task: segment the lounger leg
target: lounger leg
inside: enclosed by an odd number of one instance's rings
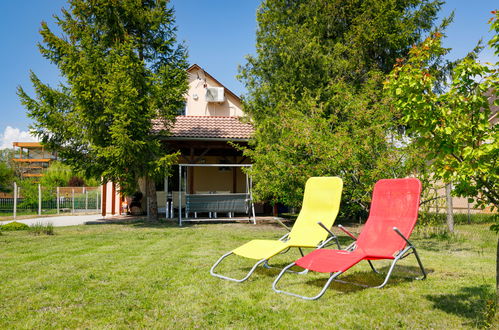
[[[212,267],[210,270],[210,273],[212,276],[240,283],[241,282],[243,282],[248,279],[258,266],[266,261],[266,259],[258,260],[260,261],[256,262],[246,276],[241,279],[237,279],[218,274],[214,272],[215,268],[220,264],[222,260],[229,256],[233,254],[232,252],[228,252],[221,257],[220,258]]]
[[[422,273],[422,277],[418,278],[415,279],[419,280],[423,280],[426,279],[427,275],[427,274],[422,263],[418,254],[415,247],[412,247],[412,248],[414,252],[415,258],[416,256],[417,261]]]
[[[379,274],[379,272],[374,266],[370,260],[367,260],[370,266],[373,271],[374,272],[378,274]]]
[[[375,287],[376,288],[380,288],[384,287],[387,283],[390,277],[397,262],[401,259],[405,257],[407,252],[412,249],[417,261],[423,275],[423,276],[419,278],[414,278],[417,280],[424,280],[426,277],[426,272],[419,257],[416,250],[414,246],[409,246],[394,259],[385,278],[384,282],[380,285]]]
[[[316,296],[309,297],[307,296],[303,296],[295,293],[289,292],[284,291],[277,289],[277,284],[281,278],[289,269],[295,265],[295,263],[291,263],[291,264],[285,267],[278,276],[273,283],[272,287],[275,292],[293,296],[296,297],[307,300],[315,300],[319,298],[324,294],[331,283],[332,281],[342,274],[342,272],[331,273],[329,278],[326,283],[321,290]]]

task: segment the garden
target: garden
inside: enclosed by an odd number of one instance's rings
[[[42,21],[40,53],[59,69],[63,83],[53,88],[31,71],[32,90],[19,86],[16,93],[33,122],[32,131],[74,171],[118,185],[125,196],[135,192],[139,179],[143,179],[149,217],[121,223],[49,228],[38,226],[16,230],[12,224],[0,229],[0,328],[438,328],[496,328],[499,287],[497,234],[499,227],[498,214],[472,215],[469,205],[493,213],[499,206],[497,161],[499,157],[497,114],[499,91],[499,64],[479,61],[480,50],[488,46],[496,57],[499,53],[499,12],[492,10],[489,21],[491,37],[460,59],[450,60],[444,40],[454,15],[438,16],[444,2],[434,0],[402,1],[263,0],[256,14],[256,49],[239,68],[239,78],[245,86],[244,114],[255,130],[247,144],[237,150],[253,164],[247,172],[254,180],[254,198],[273,206],[286,205],[294,211],[302,207],[305,182],[311,177],[341,177],[343,185],[339,222],[353,233],[359,233],[370,209],[373,186],[381,179],[417,177],[423,184],[422,200],[414,199],[414,219],[419,209],[419,221],[411,237],[428,274],[426,281],[413,280],[419,269],[413,256],[401,260],[387,286],[378,290],[334,282],[321,299],[311,302],[273,292],[272,283],[282,268],[301,256],[293,249],[272,259],[273,268],[258,267],[246,283],[235,283],[210,276],[210,268],[225,253],[253,239],[277,239],[286,232],[274,222],[193,224],[182,227],[159,220],[154,182],[167,176],[182,157],[196,163],[192,147],[189,155],[164,141],[179,113],[186,105],[188,54],[185,44],[177,42],[174,11],[167,1],[107,1],[69,0],[69,8],[56,17],[56,29]],[[324,274],[312,273],[286,277],[285,286],[301,295],[312,296],[328,281]],[[372,272],[367,262],[362,262],[340,278],[372,286],[382,283],[383,276]],[[220,266],[219,272],[239,279],[253,266],[252,261],[239,258]],[[449,229],[440,215],[427,213],[430,201],[438,202],[437,185],[445,185]],[[452,195],[467,198],[468,215],[451,221]],[[42,209],[41,191],[33,189],[32,208]],[[10,187],[11,176],[5,165],[0,187]],[[376,268],[387,273],[390,261],[374,260]],[[342,247],[352,240],[335,226]],[[153,130],[155,120],[164,124],[165,130]],[[377,209],[405,209],[399,205]],[[367,261],[381,256],[365,255]]]
[[[417,262],[412,258],[403,259],[386,288],[371,289],[335,282],[320,300],[312,302],[277,294],[270,288],[280,269],[259,268],[249,280],[240,284],[221,280],[209,275],[210,266],[224,253],[252,239],[276,239],[284,234],[283,228],[272,223],[248,224],[195,224],[181,228],[169,223],[152,224],[141,221],[111,225],[92,225],[56,228],[55,235],[34,235],[29,231],[3,231],[0,237],[0,293],[0,328],[93,328],[116,327],[149,328],[355,328],[482,328],[494,325],[494,279],[496,235],[487,223],[462,224],[458,217],[455,234],[447,234],[439,228],[420,222],[411,237],[429,274],[425,281],[410,280],[417,274]],[[325,274],[310,273],[287,278],[286,285],[303,294],[316,293],[326,280]],[[342,278],[370,285],[380,284],[382,277],[371,272],[368,263],[362,263]],[[241,258],[234,263],[221,266],[220,270],[237,276],[246,273],[252,262]],[[297,250],[276,257],[274,263],[282,267],[299,257]],[[351,242],[350,238],[333,228],[343,246]],[[358,234],[360,225],[344,223],[347,229]],[[386,272],[389,262],[380,260],[374,264]],[[478,221],[486,222],[492,218],[482,217]]]

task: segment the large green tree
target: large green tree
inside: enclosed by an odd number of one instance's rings
[[[53,32],[44,21],[40,32],[44,40],[39,46],[42,55],[58,67],[63,80],[57,88],[46,85],[32,72],[31,77],[37,97],[29,97],[21,87],[18,93],[31,118],[35,120],[34,131],[48,147],[58,151],[60,157],[77,170],[84,170],[89,177],[102,177],[104,181],[115,181],[125,193],[133,191],[139,178],[145,177],[147,182],[146,192],[151,219],[157,219],[157,207],[153,177],[171,164],[174,157],[165,151],[156,137],[151,134],[152,120],[159,117],[169,128],[178,110],[183,107],[183,95],[187,89],[186,68],[186,51],[182,45],[177,44],[173,9],[169,7],[167,0],[69,0],[69,9],[62,9],[62,14],[56,17],[56,22],[61,31],[60,35]]]
[[[407,151],[400,139],[394,121],[397,117],[383,100],[382,83],[398,58],[405,56],[412,45],[420,41],[420,36],[431,29],[442,2],[426,0],[268,0],[263,2],[257,13],[258,22],[256,55],[247,57],[247,64],[241,68],[241,77],[250,92],[245,99],[245,110],[257,129],[251,147],[245,152],[255,161],[252,171],[256,184],[255,191],[260,199],[270,199],[290,205],[299,205],[305,180],[311,175],[340,175],[344,180],[344,207],[350,214],[367,211],[373,183],[380,178],[404,176],[414,167],[408,160]]]
[[[12,161],[15,152],[11,149],[4,149],[0,151],[0,192],[8,192],[12,191],[15,174]]]

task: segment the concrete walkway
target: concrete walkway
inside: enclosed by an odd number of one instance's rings
[[[104,218],[99,214],[88,214],[86,215],[70,215],[64,216],[44,217],[28,219],[19,219],[15,221],[29,225],[37,223],[44,223],[42,224],[51,223],[54,227],[69,226],[82,225],[89,221],[94,221]],[[13,220],[9,221],[0,221],[0,225],[9,223],[13,221]]]

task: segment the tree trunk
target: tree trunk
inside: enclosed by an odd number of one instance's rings
[[[446,184],[445,189],[446,187],[446,196],[447,216],[447,223],[449,231],[452,233],[454,232],[454,227],[453,208],[451,192],[451,184],[449,183],[450,184]]]
[[[496,252],[496,313],[499,314],[499,238]]]
[[[157,201],[155,181],[153,178],[146,177],[146,202],[147,220],[151,222],[157,222],[158,220],[158,212]]]

